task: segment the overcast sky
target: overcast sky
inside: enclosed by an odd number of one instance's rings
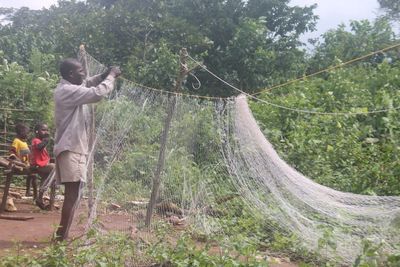
[[[292,0],[291,5],[305,6],[309,6],[315,3],[319,6],[315,9],[315,13],[319,16],[316,33],[307,34],[308,38],[316,37],[330,29],[335,28],[340,24],[344,22],[347,26],[351,20],[355,20],[368,19],[372,21],[380,14],[378,0]]]
[[[292,0],[290,5],[309,6],[317,2],[318,6],[315,12],[320,18],[317,25],[318,32],[309,34],[305,36],[308,38],[316,37],[330,29],[335,28],[341,23],[348,24],[350,20],[368,19],[373,20],[379,13],[379,5],[377,0]],[[0,7],[14,7],[18,8],[22,6],[26,6],[32,9],[40,9],[44,7],[47,8],[51,5],[57,3],[57,0],[0,0]]]
[[[50,5],[57,3],[57,0],[0,0],[0,7],[13,7],[18,8],[24,6],[28,7],[32,9],[40,9],[44,7],[46,8],[50,7]]]

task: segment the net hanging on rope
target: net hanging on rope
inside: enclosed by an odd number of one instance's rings
[[[310,251],[318,251],[318,241],[324,236],[324,232],[329,229],[337,245],[336,254],[324,255],[328,258],[339,256],[342,262],[350,264],[361,251],[362,241],[367,238],[377,241],[386,240],[382,248],[389,252],[397,251],[395,246],[400,242],[399,228],[400,220],[400,198],[358,195],[336,191],[316,183],[299,173],[281,159],[261,131],[250,110],[245,96],[225,99],[204,99],[163,92],[142,86],[124,79],[121,85],[108,99],[97,106],[95,147],[92,152],[94,157],[94,203],[89,218],[84,225],[75,222],[72,234],[83,227],[87,229],[94,227],[101,231],[121,231],[141,237],[152,235],[145,225],[146,210],[151,193],[154,172],[160,147],[160,136],[163,130],[166,113],[171,103],[175,105],[165,149],[165,164],[155,210],[152,219],[154,223],[173,220],[178,224],[183,224],[210,234],[224,231],[223,218],[243,209],[249,210],[254,218],[263,218],[265,229],[286,236],[296,235]],[[90,75],[100,73],[105,67],[87,53],[86,62]]]

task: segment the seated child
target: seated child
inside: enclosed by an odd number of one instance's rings
[[[33,138],[31,147],[32,151],[31,158],[31,165],[37,172],[41,178],[41,186],[43,183],[55,167],[55,163],[50,163],[50,159],[49,154],[46,148],[48,144],[49,140],[49,136],[48,127],[45,123],[39,123],[34,127],[35,134],[35,138]],[[39,194],[36,200],[36,205],[43,209],[47,209],[43,202],[43,194],[44,194],[43,190],[39,190]]]
[[[27,141],[27,137],[29,132],[29,127],[21,123],[18,123],[15,127],[16,137],[13,141],[13,142],[10,148],[10,154],[9,158],[12,159],[18,159],[29,166],[29,156],[30,152],[29,147],[26,141]]]
[[[11,146],[10,149],[10,154],[9,158],[14,160],[18,160],[24,163],[28,166],[29,166],[29,158],[30,150],[26,141],[29,131],[29,127],[24,124],[20,123],[18,123],[15,127],[16,137],[13,141]],[[32,175],[27,177],[26,186],[26,195],[29,196],[30,194],[30,187],[32,179]]]

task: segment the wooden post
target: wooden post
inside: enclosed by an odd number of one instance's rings
[[[177,96],[170,96],[172,99],[168,107],[167,112],[167,116],[165,120],[163,130],[160,141],[160,148],[157,166],[153,179],[153,183],[151,195],[147,210],[145,222],[146,227],[150,227],[153,210],[155,206],[158,197],[159,189],[161,182],[161,174],[164,168],[165,158],[166,144],[168,140],[169,131],[171,123],[176,106],[177,100]],[[181,89],[182,83],[188,72],[186,61],[188,56],[186,48],[182,48],[180,53],[179,70],[180,68],[179,74],[177,78],[175,86],[174,91],[178,93]]]
[[[56,189],[56,185],[55,181],[53,181],[50,187],[50,211],[54,210],[55,204]]]
[[[93,175],[93,169],[94,165],[93,158],[94,158],[92,152],[94,143],[95,133],[95,109],[93,103],[88,105],[90,115],[89,124],[90,125],[89,130],[89,151],[91,152],[87,161],[88,166],[87,175],[88,202],[88,215],[90,218],[94,203],[94,198]],[[86,74],[86,78],[88,77],[89,73],[88,65],[85,48],[83,44],[79,47],[79,55],[78,53],[79,60],[84,63],[82,64]]]
[[[33,199],[36,200],[37,200],[38,195],[37,180],[37,176],[34,174],[28,174],[28,178],[29,176],[31,177],[26,179],[29,179],[31,181],[33,193]]]
[[[7,198],[9,193],[10,186],[13,175],[11,171],[9,174],[8,172],[6,176],[5,187],[3,193],[2,201],[0,207],[0,214],[4,212],[6,207]]]

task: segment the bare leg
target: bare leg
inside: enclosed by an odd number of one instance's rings
[[[43,167],[39,167],[38,169],[38,173],[41,178],[40,185],[39,195],[36,201],[37,206],[44,210],[52,210],[54,206],[55,194],[55,181],[52,182],[51,185],[50,201],[50,205],[45,205],[43,201],[43,196],[45,192],[44,188],[43,190],[43,185],[52,173],[55,167],[55,164],[49,163],[49,164]]]
[[[33,199],[37,199],[38,195],[37,190],[37,176],[35,175],[31,175],[30,178],[31,176],[30,180],[31,178],[31,183],[33,191]]]
[[[65,188],[64,201],[61,214],[61,219],[59,227],[56,233],[55,241],[62,241],[67,239],[74,215],[79,203],[81,194],[81,182],[68,182],[64,184]]]
[[[42,186],[45,179],[47,178],[48,174],[44,173],[39,173],[39,175],[41,178],[40,184],[38,197],[36,199],[36,205],[42,209],[43,210],[47,210],[47,208],[43,201],[44,190],[40,190]]]
[[[27,196],[31,196],[30,190],[31,186],[31,176],[29,175],[27,176],[26,177],[26,191],[25,195]]]
[[[53,210],[54,208],[55,202],[56,188],[56,184],[54,180],[51,185],[50,196],[50,210]]]

